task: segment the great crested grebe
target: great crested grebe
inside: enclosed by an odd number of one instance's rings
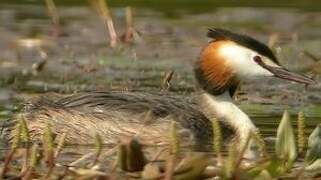
[[[169,123],[173,120],[177,122],[179,135],[186,140],[187,144],[191,144],[197,147],[204,147],[212,143],[212,129],[211,120],[218,119],[221,125],[224,137],[236,137],[243,142],[251,131],[256,131],[256,127],[245,113],[234,104],[231,97],[240,81],[251,79],[268,77],[272,76],[305,84],[313,84],[313,80],[306,76],[290,72],[281,66],[273,53],[267,46],[248,36],[234,33],[223,29],[214,28],[209,30],[207,36],[213,39],[201,52],[198,60],[195,65],[195,76],[202,90],[197,97],[197,103],[188,102],[178,98],[155,94],[131,92],[96,92],[80,93],[53,100],[42,98],[26,104],[21,114],[26,119],[32,140],[40,140],[45,127],[50,124],[55,134],[60,135],[66,132],[66,143],[71,144],[92,144],[96,132],[100,135],[104,143],[116,143],[120,137],[135,136],[144,144],[162,144],[168,142]]]

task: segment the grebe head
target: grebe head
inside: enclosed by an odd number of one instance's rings
[[[198,63],[197,63],[195,71],[196,77],[201,87],[212,94],[217,95],[229,90],[232,94],[240,81],[249,79],[262,78],[272,76],[293,81],[300,83],[307,84],[315,83],[312,79],[306,76],[291,72],[284,68],[278,63],[277,59],[271,50],[271,49],[262,43],[248,36],[234,33],[226,30],[214,28],[215,29],[209,29],[207,36],[214,39],[202,50]]]

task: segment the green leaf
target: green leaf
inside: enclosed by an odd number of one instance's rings
[[[291,123],[290,118],[289,112],[285,110],[277,131],[277,137],[275,147],[277,157],[283,160],[284,160],[284,165],[286,169],[288,169],[292,167],[293,163],[297,156],[296,145],[295,137]]]
[[[266,169],[272,177],[278,177],[284,174],[289,169],[286,166],[286,161],[284,159],[280,159],[280,158],[276,156],[272,156],[270,163]]]
[[[320,159],[321,157],[321,124],[319,124],[314,130],[309,137],[308,142],[308,149],[305,158],[305,162],[310,165],[311,164],[318,159]]]

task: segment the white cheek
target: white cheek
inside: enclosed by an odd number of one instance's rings
[[[220,55],[226,59],[228,64],[231,65],[234,70],[234,72],[242,78],[250,79],[258,77],[273,76],[273,74],[267,70],[263,68],[253,61],[252,59],[256,53],[249,49],[235,44],[235,45],[224,46],[220,51]]]

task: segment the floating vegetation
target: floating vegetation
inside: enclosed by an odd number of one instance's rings
[[[291,178],[320,177],[321,163],[321,124],[316,127],[309,137],[306,149],[303,145],[303,135],[299,133],[297,142],[296,140],[288,111],[285,111],[278,128],[275,146],[275,153],[265,153],[265,143],[258,132],[250,135],[247,139],[244,146],[240,146],[237,141],[233,141],[228,147],[227,155],[223,155],[224,153],[223,140],[219,123],[215,119],[213,122],[213,149],[216,155],[211,153],[199,152],[183,152],[180,148],[180,140],[177,134],[176,123],[172,121],[169,133],[169,143],[162,155],[150,155],[143,145],[136,138],[123,138],[118,145],[106,151],[103,147],[101,138],[98,133],[93,140],[95,145],[94,151],[84,155],[78,159],[68,164],[59,161],[58,156],[64,152],[66,134],[61,135],[56,144],[54,142],[55,136],[49,123],[44,130],[41,145],[35,143],[30,146],[30,137],[27,125],[22,115],[16,126],[14,138],[11,145],[11,149],[7,151],[3,161],[0,167],[0,174],[1,178],[20,178],[24,179],[45,178],[67,178],[91,179],[100,178],[105,179],[109,178],[120,179],[128,178],[157,179],[172,179],[185,180],[202,179],[218,177],[225,179],[270,179],[284,177]],[[255,159],[244,159],[247,148],[251,141],[257,141],[258,146],[257,150],[263,154]],[[300,112],[298,118],[298,127],[302,133],[305,129],[304,122],[304,113]],[[298,161],[297,150],[297,144],[301,154],[305,157],[304,162]],[[113,156],[116,152],[117,156]]]

